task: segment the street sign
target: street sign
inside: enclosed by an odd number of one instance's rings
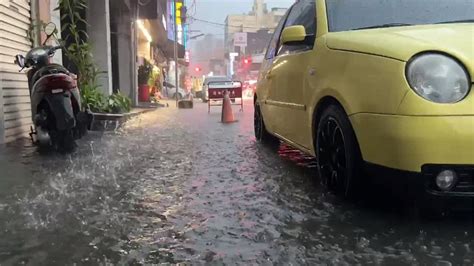
[[[227,90],[231,99],[240,99],[240,103],[234,103],[233,105],[241,105],[241,111],[243,111],[243,98],[242,83],[237,81],[231,82],[209,82],[208,87],[208,99],[209,97],[208,106],[208,112],[210,112],[211,106],[221,106],[221,104],[215,101],[223,101],[224,97]]]
[[[242,47],[246,47],[247,45],[247,33],[243,32],[239,32],[234,34],[234,46]]]

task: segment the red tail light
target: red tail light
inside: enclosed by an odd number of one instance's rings
[[[36,90],[43,92],[50,92],[57,93],[73,89],[76,87],[76,83],[71,76],[64,74],[51,74],[53,75],[48,75],[41,78],[40,78],[35,86],[37,86]]]
[[[66,75],[57,75],[59,76],[54,76],[49,78],[48,83],[51,87],[62,88],[68,90],[72,89],[74,84],[73,80],[70,76]]]

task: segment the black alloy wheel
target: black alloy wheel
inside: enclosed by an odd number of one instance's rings
[[[336,105],[330,105],[323,113],[319,122],[316,137],[316,152],[318,164],[318,169],[322,184],[330,191],[332,191],[347,198],[354,196],[356,188],[356,184],[359,180],[361,160],[360,151],[356,138],[349,120],[343,109]]]

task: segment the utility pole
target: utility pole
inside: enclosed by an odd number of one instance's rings
[[[131,49],[132,58],[133,58],[132,62],[132,66],[133,72],[131,78],[132,88],[136,88],[131,90],[131,95],[134,106],[139,104],[138,97],[138,61],[137,52],[139,40],[138,31],[139,29],[138,24],[138,20],[140,17],[139,11],[140,9],[140,4],[138,0],[134,11],[132,7],[133,12],[132,21],[131,25],[132,31],[131,38],[132,40],[131,45],[133,49]]]
[[[178,38],[177,33],[178,35],[177,20],[178,22],[177,15],[177,1],[179,0],[174,0],[174,51],[175,71],[175,81],[176,91],[175,95],[176,99],[176,105],[178,108],[178,88],[179,84],[178,75]]]

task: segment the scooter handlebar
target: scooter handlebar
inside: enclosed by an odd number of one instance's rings
[[[54,46],[50,48],[48,53],[51,57],[52,56],[55,54],[56,50],[58,50],[62,48],[62,46]]]

